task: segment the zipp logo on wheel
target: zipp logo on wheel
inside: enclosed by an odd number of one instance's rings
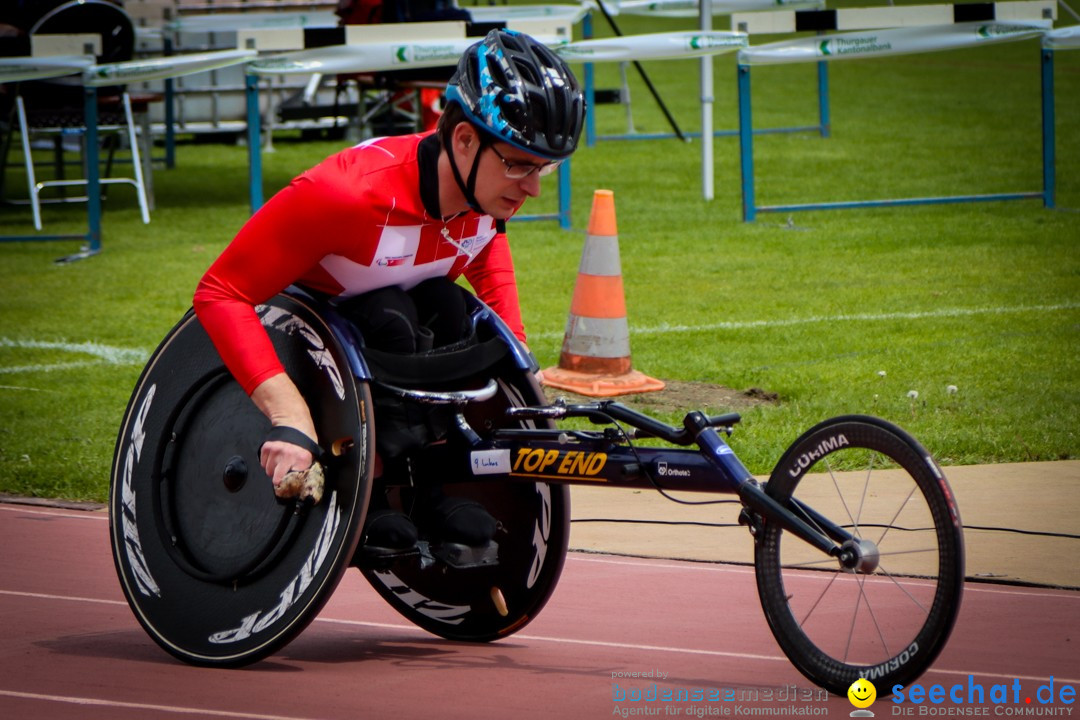
[[[144,426],[156,391],[156,385],[151,385],[135,416],[124,460],[121,489],[123,510],[121,520],[126,556],[139,591],[146,596],[162,597],[160,587],[151,574],[144,556],[137,523],[135,491],[132,482],[135,465],[139,462],[145,438]]]
[[[341,513],[337,503],[337,492],[331,494],[328,510],[314,548],[310,551],[297,575],[290,580],[280,594],[278,605],[265,613],[259,611],[244,617],[238,627],[228,630],[213,633],[208,639],[210,643],[219,644],[238,642],[265,630],[279,620],[298,600],[308,588],[319,572],[332,546],[332,541],[340,523]]]

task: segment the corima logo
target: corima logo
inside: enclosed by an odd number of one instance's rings
[[[797,477],[818,460],[839,448],[850,445],[849,441],[844,434],[838,434],[827,438],[818,444],[816,448],[802,454],[794,460],[788,471],[791,477]]]

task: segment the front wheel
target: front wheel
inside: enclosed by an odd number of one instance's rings
[[[837,558],[828,557],[774,523],[765,522],[754,549],[758,591],[768,623],[781,648],[805,677],[834,693],[845,694],[855,679],[866,678],[884,695],[896,684],[906,685],[927,669],[946,643],[959,610],[964,578],[962,527],[949,485],[928,452],[904,431],[884,421],[860,415],[830,419],[809,430],[788,449],[772,473],[766,489],[768,495],[805,516],[825,518],[854,536],[848,545],[862,559],[853,567],[844,567]]]

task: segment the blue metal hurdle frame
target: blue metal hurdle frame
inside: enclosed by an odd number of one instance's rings
[[[862,208],[1031,199],[1041,198],[1045,208],[1055,207],[1055,121],[1053,67],[1053,49],[1042,48],[1040,56],[1041,76],[1042,145],[1043,187],[1041,191],[989,194],[836,202],[826,202],[780,205],[756,205],[753,157],[753,140],[750,79],[750,66],[737,63],[737,76],[743,221],[754,222],[758,213]]]
[[[598,135],[596,130],[595,109],[595,76],[593,63],[584,63],[583,82],[587,108],[585,124],[586,147],[594,147],[599,140],[609,141],[628,140],[646,140],[669,139],[677,137],[674,132],[658,133],[631,133],[611,135]],[[759,129],[752,131],[758,135],[809,132],[818,132],[822,138],[829,138],[831,130],[831,115],[829,99],[828,63],[818,62],[817,70],[818,125],[812,125]],[[582,29],[583,39],[591,39],[593,35],[592,13],[585,15],[582,21]],[[739,129],[723,130],[713,130],[712,137],[735,137],[740,135],[741,125]],[[682,133],[685,138],[701,138],[702,131]]]

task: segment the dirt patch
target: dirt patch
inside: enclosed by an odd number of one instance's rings
[[[774,404],[779,401],[777,394],[758,388],[751,388],[747,390],[737,390],[720,385],[698,382],[665,381],[666,387],[662,391],[625,395],[613,399],[647,413],[683,413],[699,409],[710,414],[717,414],[765,404]],[[571,403],[586,403],[600,399],[552,388],[544,388],[550,401],[562,395]]]

